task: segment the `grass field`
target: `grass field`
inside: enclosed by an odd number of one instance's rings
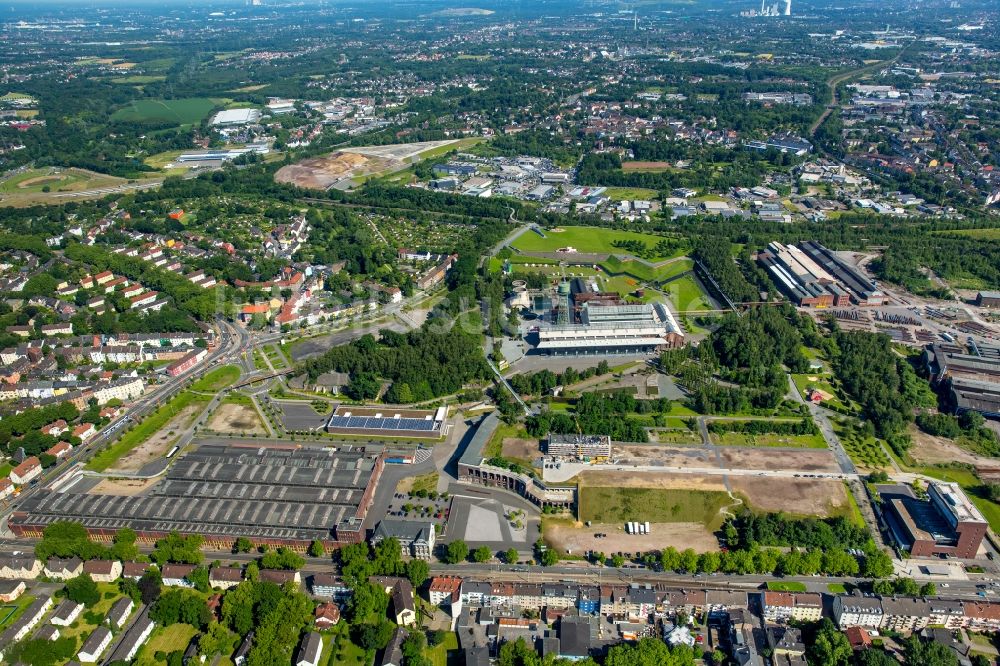
[[[370,663],[372,658],[365,650],[353,643],[350,639],[349,626],[343,621],[335,627],[329,634],[330,641],[333,645],[327,665],[332,666],[357,666]]]
[[[580,252],[593,253],[610,253],[623,251],[611,245],[615,240],[638,240],[650,245],[656,245],[659,237],[633,232],[593,227],[575,226],[566,226],[559,232],[546,229],[544,238],[531,231],[524,233],[513,242],[512,247],[521,251],[552,252],[562,247],[571,246]]]
[[[668,294],[677,311],[697,311],[714,309],[712,305],[704,291],[693,276],[689,275],[677,279],[662,287],[662,290]]]
[[[25,594],[10,604],[4,604],[0,610],[0,627],[5,627],[13,623],[36,598],[36,597],[30,594]]]
[[[179,394],[170,401],[159,408],[133,429],[125,434],[118,440],[93,457],[85,468],[94,471],[103,472],[115,464],[121,457],[160,430],[175,415],[190,405],[197,403],[208,403],[209,397],[185,391]]]
[[[263,348],[264,352],[271,363],[276,370],[281,370],[287,368],[288,365],[282,352],[275,345],[268,345]]]
[[[653,200],[657,195],[657,191],[652,189],[642,188],[618,187],[608,187],[604,194],[610,199],[615,201],[632,200]]]
[[[779,435],[773,434],[755,435],[733,432],[725,433],[711,433],[710,438],[714,444],[722,446],[763,447],[788,447],[821,449],[826,448],[826,443],[821,434],[809,435]]]
[[[134,662],[139,666],[156,666],[167,662],[157,662],[154,655],[158,652],[169,653],[179,650],[183,651],[187,646],[194,635],[198,633],[197,629],[193,626],[188,624],[175,624],[163,627],[157,627],[148,641],[140,650]]]
[[[146,84],[165,80],[167,76],[161,75],[130,75],[132,76],[118,77],[111,79],[111,82],[121,84]]]
[[[0,478],[7,478],[12,470],[13,469],[13,465],[9,463],[0,464]]]
[[[114,112],[111,117],[111,121],[134,122],[174,122],[181,125],[198,123],[208,115],[214,107],[227,105],[232,100],[225,98],[183,98],[168,100],[142,99],[133,101],[128,105]]]
[[[767,586],[768,590],[772,591],[787,592],[806,592],[807,589],[804,583],[789,581],[768,581]]]
[[[210,392],[217,392],[229,386],[238,380],[240,376],[240,370],[237,366],[227,365],[215,369],[207,373],[197,381],[192,384],[190,389],[195,391]]]
[[[720,511],[733,503],[726,492],[685,489],[630,488],[589,486],[581,486],[579,517],[583,522],[588,520],[598,523],[612,523],[630,521],[647,521],[655,523],[680,522],[694,522],[703,524],[714,529],[721,525],[722,519]]]
[[[449,632],[442,643],[432,648],[427,647],[424,654],[433,666],[449,666],[448,653],[453,651],[457,653],[458,647],[458,640],[455,633]]]
[[[985,240],[1000,240],[1000,228],[981,228],[977,229],[967,229],[940,231],[932,232],[943,235],[953,235],[962,236]]]
[[[598,265],[610,275],[628,275],[645,282],[661,282],[689,270],[693,264],[690,260],[681,258],[685,251],[680,249],[674,256],[677,260],[658,267],[652,267],[645,263],[633,259],[623,260],[616,256],[610,256]]]
[[[269,368],[260,349],[254,349],[253,354],[254,367],[258,370],[268,370]]]

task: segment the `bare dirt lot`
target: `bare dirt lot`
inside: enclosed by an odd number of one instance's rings
[[[304,188],[326,190],[342,179],[368,174],[387,169],[392,166],[393,162],[382,158],[375,158],[357,154],[338,151],[329,155],[305,159],[295,164],[287,165],[279,169],[275,175],[276,182],[292,184]]]
[[[305,159],[295,164],[284,166],[274,175],[277,182],[293,184],[305,188],[326,190],[341,180],[373,174],[379,174],[400,169],[426,151],[430,151],[458,142],[454,140],[351,148],[334,152],[328,155]]]
[[[154,485],[159,479],[103,479],[90,490],[91,494],[97,494],[123,496],[130,496],[137,495],[145,491]]]
[[[587,471],[579,474],[578,479],[581,486],[586,485],[608,487],[633,487],[675,489],[693,489],[715,491],[726,491],[721,476],[703,477],[691,474],[677,473],[646,472],[638,471],[633,472],[615,471]]]
[[[625,533],[621,524],[593,524],[589,527],[576,527],[568,525],[556,525],[546,526],[545,539],[548,544],[564,553],[568,550],[575,554],[583,554],[590,550],[601,552],[609,555],[618,552],[644,552],[666,548],[672,546],[680,550],[691,548],[698,552],[704,552],[718,550],[718,541],[709,529],[699,523],[652,523],[649,535],[630,535]],[[603,538],[596,538],[594,534],[608,534]]]
[[[996,460],[979,456],[955,444],[947,439],[926,434],[914,426],[907,430],[913,440],[913,445],[909,452],[911,457],[917,462],[923,464],[954,463],[967,463],[975,465],[982,464],[989,467],[994,467],[998,464]]]
[[[648,465],[658,464],[668,467],[678,467],[682,468],[693,467],[716,467],[714,450],[700,446],[700,436],[695,433],[691,435],[691,442],[699,446],[683,446],[679,447],[665,446],[633,445],[614,446],[612,453],[623,464]]]
[[[832,453],[828,450],[811,449],[798,451],[758,449],[742,449],[726,447],[721,453],[726,468],[735,469],[774,470],[788,470],[812,472],[839,472],[841,468],[837,464]]]
[[[251,406],[239,404],[231,404],[222,403],[215,411],[209,420],[207,425],[208,429],[218,432],[266,435],[267,433],[256,410]]]
[[[506,458],[532,460],[540,456],[540,452],[539,443],[535,440],[512,438],[504,438],[502,441],[502,455]]]
[[[849,503],[843,483],[835,479],[782,479],[778,481],[772,478],[743,476],[731,476],[730,483],[734,492],[745,495],[755,510],[772,511],[783,511],[796,514],[821,516],[842,515]]]
[[[142,443],[124,455],[114,466],[114,470],[125,471],[136,471],[152,461],[163,457],[179,436],[181,432],[190,424],[205,407],[204,402],[198,402],[189,405],[179,412],[158,431]]]

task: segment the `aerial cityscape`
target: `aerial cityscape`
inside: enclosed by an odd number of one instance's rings
[[[0,664],[34,666],[984,666],[1000,664],[1000,9],[995,0],[542,0],[535,3],[290,0],[16,0],[0,8]]]

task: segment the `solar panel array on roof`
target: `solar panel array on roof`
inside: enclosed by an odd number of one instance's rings
[[[434,431],[439,423],[431,419],[366,417],[333,415],[328,424],[328,428],[346,429],[386,430],[391,431],[398,430],[425,431]]]

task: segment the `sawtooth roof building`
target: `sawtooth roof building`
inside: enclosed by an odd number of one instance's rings
[[[119,528],[131,527],[143,541],[153,541],[174,532],[203,535],[208,545],[227,547],[241,536],[257,542],[303,549],[316,539],[332,548],[364,540],[362,525],[384,466],[384,455],[366,454],[364,447],[337,451],[289,446],[229,445],[204,445],[183,456],[172,465],[164,478],[146,495],[126,496],[46,491],[29,498],[10,518],[11,529],[20,536],[40,536],[46,526],[61,519],[81,522],[95,539],[110,540]]]

